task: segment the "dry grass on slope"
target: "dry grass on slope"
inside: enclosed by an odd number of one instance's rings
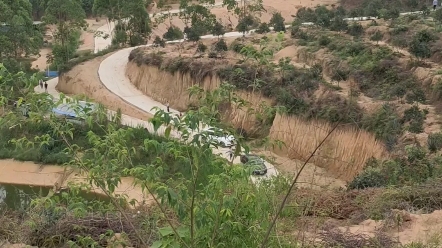
[[[316,153],[310,162],[320,167],[324,168],[338,178],[347,181],[352,180],[363,168],[367,159],[373,157],[377,158],[386,157],[388,154],[383,144],[375,139],[374,135],[362,130],[358,130],[354,128],[336,129]],[[289,117],[277,115],[272,126],[270,133],[270,138],[274,140],[281,140],[286,144],[282,149],[276,148],[275,152],[282,153],[292,159],[306,160],[320,142],[327,136],[328,132],[332,129],[332,125],[314,120],[307,122],[297,117]]]

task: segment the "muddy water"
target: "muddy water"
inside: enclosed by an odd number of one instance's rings
[[[69,182],[82,183],[88,183],[87,178],[83,175],[81,175],[70,168],[62,166],[46,165],[41,165],[30,162],[23,162],[12,160],[0,160],[0,185],[17,185],[34,186],[33,190],[24,188],[26,192],[29,191],[33,191],[38,188],[37,192],[47,193],[49,189],[56,188],[66,188]],[[121,177],[121,182],[115,190],[115,194],[122,195],[126,195],[129,200],[133,199],[137,201],[138,205],[149,204],[152,202],[151,197],[143,193],[142,189],[138,186],[134,186],[134,179],[129,177]],[[91,193],[105,195],[104,192],[97,188],[94,188]],[[0,195],[5,192],[7,195],[8,190],[0,188]],[[9,197],[14,198],[17,193],[10,193]],[[16,200],[10,200],[14,202]]]
[[[33,199],[40,197],[44,197],[48,195],[51,189],[50,187],[46,187],[25,185],[4,184],[0,184],[0,205],[5,204],[8,208],[16,210],[23,210],[29,207]],[[87,192],[83,192],[79,194],[83,198],[87,200],[98,200],[107,203],[111,202],[109,199],[101,195]],[[67,190],[63,190],[57,194],[59,194]]]

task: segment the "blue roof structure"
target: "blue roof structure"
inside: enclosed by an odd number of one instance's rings
[[[92,103],[81,101],[82,102],[74,103],[63,103],[52,109],[52,112],[58,115],[74,118],[80,118],[84,117],[97,109],[97,105]]]

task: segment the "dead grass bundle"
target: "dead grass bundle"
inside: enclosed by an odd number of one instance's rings
[[[370,237],[366,235],[360,234],[354,234],[350,232],[341,230],[337,227],[328,225],[323,228],[319,235],[325,248],[331,247],[354,248],[384,248],[397,247],[398,243],[386,234],[381,232],[376,233],[374,237]]]
[[[298,189],[290,198],[290,202],[298,206],[302,206],[303,210],[301,214],[305,216],[310,216],[319,217],[319,216],[337,219],[350,219],[358,222],[365,220],[368,216],[366,206],[359,203],[364,202],[368,205],[372,198],[378,198],[381,192],[381,189],[374,189],[347,191],[329,191],[325,195],[323,191],[304,189]]]
[[[371,134],[365,131],[352,128],[341,128],[334,131],[316,153],[312,159],[311,162],[325,169],[331,173],[336,177],[346,181],[352,180],[363,168],[367,160],[372,157],[379,158],[385,158],[388,154],[383,144],[379,141]],[[285,147],[281,149],[276,148],[274,152],[281,153],[285,153],[290,158],[305,161],[318,145],[327,135],[332,128],[330,124],[314,120],[306,121],[294,116],[290,117],[284,116],[277,114],[274,120],[270,133],[270,138],[274,140],[280,140],[285,143]]]
[[[377,208],[383,210],[391,209],[395,209],[404,210],[412,212],[419,211],[426,213],[430,213],[436,210],[442,209],[442,179],[438,179],[436,180],[430,181],[420,185],[410,186],[399,188],[388,189],[384,191],[382,195],[372,204],[376,204],[372,208]]]
[[[17,242],[21,239],[18,237],[22,234],[21,225],[21,219],[18,213],[12,211],[5,208],[1,208],[0,211],[0,240],[7,240],[13,242]]]
[[[131,246],[138,247],[143,246],[133,230],[129,222],[120,214],[107,214],[105,215],[91,215],[80,218],[70,215],[68,215],[52,223],[48,222],[33,232],[30,236],[30,243],[35,246],[42,247],[60,247],[68,241],[77,241],[83,237],[90,237],[100,245],[106,247],[108,240],[101,237],[111,230],[114,233],[118,233],[127,235],[128,242]],[[156,236],[153,230],[146,230],[146,228],[142,228],[140,221],[133,217],[130,221],[138,230],[140,232],[146,243],[151,243]]]

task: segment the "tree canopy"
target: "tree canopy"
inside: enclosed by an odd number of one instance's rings
[[[33,25],[32,14],[32,6],[28,0],[0,0],[0,22],[3,26],[0,26],[0,59],[5,62],[10,59],[13,59],[17,60],[23,57],[27,57],[31,55],[36,55],[39,53],[39,49],[43,42],[42,32],[39,27]]]

